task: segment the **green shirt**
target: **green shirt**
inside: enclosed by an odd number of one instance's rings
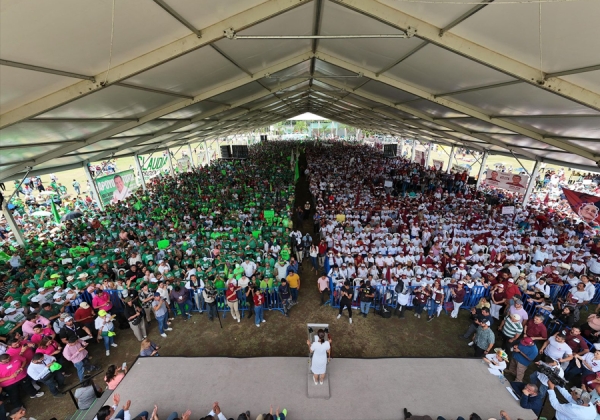
[[[4,336],[8,335],[13,328],[15,328],[16,324],[12,322],[8,321],[3,321],[3,323],[4,324],[0,325],[0,335]]]

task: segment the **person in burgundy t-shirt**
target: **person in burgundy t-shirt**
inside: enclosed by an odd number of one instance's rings
[[[538,342],[542,343],[546,340],[548,336],[546,327],[543,322],[544,319],[542,315],[537,314],[533,318],[528,320],[524,328],[524,336],[531,338],[534,342]]]

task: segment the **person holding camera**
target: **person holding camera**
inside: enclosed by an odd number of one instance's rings
[[[217,291],[213,286],[211,281],[208,281],[206,286],[202,293],[204,301],[207,305],[207,310],[210,321],[214,321],[214,318],[218,316],[217,311],[217,305],[216,301]]]
[[[552,360],[547,363],[540,361],[535,363],[538,367],[538,371],[534,372],[530,375],[529,382],[537,386],[539,390],[539,395],[543,401],[545,397],[548,389],[549,377],[550,376],[554,377],[556,383],[559,378],[564,378],[564,371],[557,360]]]
[[[555,418],[558,420],[569,420],[573,419],[582,420],[596,420],[596,406],[591,403],[591,394],[577,387],[573,387],[570,392],[560,386],[555,385],[552,381],[548,381],[548,395],[551,406],[556,411]],[[555,390],[557,389],[568,402],[563,404],[558,401]]]

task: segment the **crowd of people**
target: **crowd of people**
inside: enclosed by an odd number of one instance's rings
[[[550,208],[539,199],[522,208],[516,194],[475,188],[464,171],[456,173],[426,167],[402,157],[387,158],[370,147],[336,142],[305,144],[307,182],[314,201],[294,204],[294,167],[300,151],[286,142],[271,142],[250,148],[250,160],[222,161],[172,177],[154,177],[145,192],[139,190],[125,201],[63,224],[63,229],[32,240],[29,249],[15,249],[6,244],[1,251],[10,257],[1,273],[0,297],[3,301],[0,335],[7,342],[0,358],[0,381],[13,407],[21,407],[23,397],[41,397],[40,384],[60,398],[69,361],[82,382],[99,367],[88,355],[88,345],[102,345],[107,357],[118,344],[120,328],[131,329],[140,344],[141,357],[159,356],[159,346],[147,336],[156,320],[155,333],[165,340],[179,318],[183,322],[204,312],[212,322],[222,313],[238,323],[249,318],[258,328],[266,322],[264,308],[276,309],[286,315],[299,302],[303,267],[320,275],[317,283],[322,303],[338,307],[338,320],[346,309],[351,324],[353,307],[365,319],[376,309],[391,308],[401,319],[411,310],[418,323],[422,315],[432,323],[444,313],[457,319],[463,303],[470,311],[469,323],[462,337],[495,375],[514,375],[514,388],[523,407],[539,412],[545,394],[552,400],[553,382],[536,371],[523,383],[526,370],[533,364],[547,366],[579,387],[580,398],[588,406],[599,399],[596,372],[600,372],[600,352],[588,351],[600,338],[600,317],[580,318],[594,301],[600,268],[598,238],[569,213]],[[114,387],[127,372],[113,367],[105,382]],[[309,217],[315,225],[312,234],[299,229]],[[322,382],[320,367],[313,372],[315,385]],[[502,214],[505,206],[514,206],[514,214]],[[88,383],[88,395],[98,390]]]

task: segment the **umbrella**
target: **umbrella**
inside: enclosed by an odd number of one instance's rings
[[[43,191],[38,194],[40,195],[57,195],[57,193],[53,191],[49,191],[45,190],[47,191]]]
[[[61,221],[66,221],[75,219],[83,216],[84,215],[80,212],[78,211],[74,211],[64,215],[61,219]]]
[[[31,213],[31,216],[36,217],[47,217],[52,215],[52,213],[47,211],[38,211]]]

